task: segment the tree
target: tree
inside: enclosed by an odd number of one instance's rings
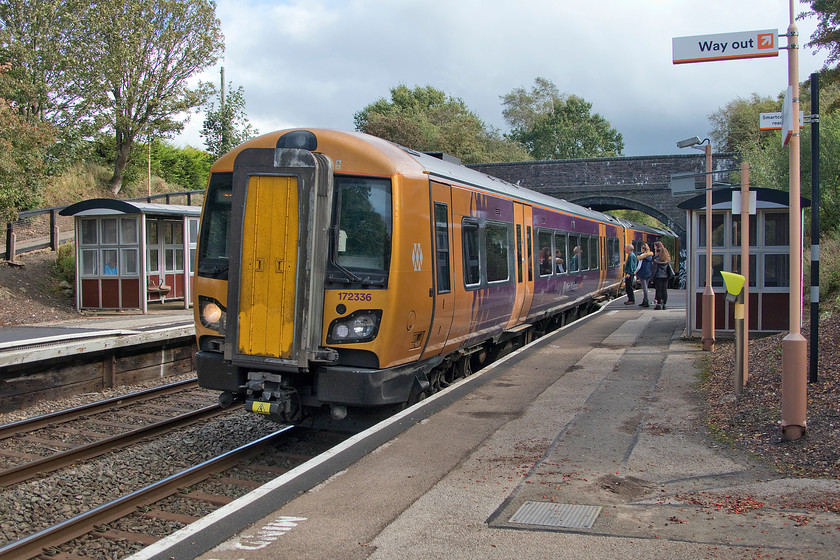
[[[760,119],[760,113],[781,112],[782,98],[781,94],[775,99],[754,93],[748,98],[737,98],[708,116],[713,126],[711,133],[712,143],[719,152],[740,152],[746,146],[765,146],[773,140],[773,131],[761,131],[758,126]]]
[[[96,91],[90,90],[86,92],[95,107],[100,107],[116,139],[113,176],[110,182],[111,191],[116,194],[122,188],[123,174],[137,137],[165,135],[180,131],[184,125],[174,117],[204,103],[212,87],[203,83],[191,89],[186,82],[198,72],[215,63],[223,50],[223,39],[213,0],[102,0],[85,12],[85,26],[90,32],[89,41],[88,76],[102,84]]]
[[[40,199],[43,178],[46,173],[45,156],[47,147],[52,143],[54,133],[50,125],[24,115],[6,100],[0,97],[0,217],[7,219],[13,218],[18,211],[35,207]]]
[[[824,78],[823,84],[827,84],[840,81],[840,67],[830,68],[830,65],[840,62],[840,20],[840,2],[836,0],[807,0],[812,10],[798,15],[800,19],[805,17],[816,16],[818,20],[818,25],[807,46],[816,48],[817,50],[824,49],[828,50],[828,54],[822,74]],[[840,106],[839,98],[830,109],[835,109]]]
[[[479,163],[523,160],[528,159],[527,153],[520,147],[504,138],[497,130],[486,126],[476,114],[467,108],[463,100],[449,96],[444,92],[430,86],[409,88],[403,84],[391,89],[391,101],[381,98],[355,114],[354,118],[356,130],[384,138],[393,142],[419,151],[432,152],[444,152],[460,158],[464,163]]]
[[[86,40],[80,15],[86,6],[81,0],[0,0],[0,64],[6,68],[5,76],[0,87],[0,96],[6,99],[18,113],[31,121],[37,120],[51,124],[58,137],[51,149],[52,160],[69,152],[81,135],[80,131],[92,132],[97,125],[90,114],[83,95],[86,85],[81,69],[84,63]]]
[[[715,126],[712,135],[719,150],[737,151],[744,162],[750,164],[750,181],[751,185],[787,191],[789,187],[789,150],[781,145],[781,131],[758,131],[757,125],[759,112],[770,112],[779,108],[781,102],[773,102],[771,98],[752,94],[750,98],[733,100],[710,116]],[[820,106],[820,190],[821,230],[832,231],[840,228],[840,161],[835,155],[840,152],[840,113],[829,111],[829,107],[837,105],[840,98],[840,82],[823,87],[821,79]],[[810,125],[801,129],[801,187],[803,193],[810,193],[811,174],[810,157],[812,137]],[[802,110],[807,114],[814,112],[810,106],[810,83],[804,83],[801,88]]]
[[[604,117],[597,113],[591,114],[592,104],[575,95],[560,95],[555,85],[547,79],[537,78],[530,93],[519,87],[501,98],[504,107],[503,115],[512,129],[509,137],[524,145],[531,156],[537,159],[559,159],[620,156],[624,146],[622,135],[614,129]]]
[[[260,134],[247,119],[245,107],[244,90],[242,86],[234,91],[229,81],[228,87],[229,93],[225,98],[223,91],[218,94],[219,108],[215,109],[215,103],[211,101],[206,115],[201,133],[205,140],[205,145],[210,153],[217,158],[223,155],[238,145]]]

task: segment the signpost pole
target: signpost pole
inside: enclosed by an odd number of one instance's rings
[[[749,246],[749,222],[750,218],[749,197],[749,163],[742,163],[741,169],[741,258],[740,274],[746,278],[743,289],[743,312],[745,324],[740,356],[736,356],[736,360],[741,360],[744,386],[748,383],[749,377],[748,370],[749,358],[749,289],[750,283]]]
[[[797,36],[798,30],[795,24],[794,0],[790,0],[790,24],[788,30],[789,84],[792,89],[792,131],[789,142],[789,175],[790,281],[789,334],[782,342],[782,415],[781,426],[783,439],[789,441],[798,439],[804,435],[806,427],[806,413],[807,405],[806,388],[807,342],[801,333],[802,311],[801,262],[802,261],[801,244],[800,152],[798,54]]]
[[[819,218],[820,183],[819,172],[819,139],[819,73],[811,73],[811,167],[812,171],[811,206],[811,279],[810,302],[810,344],[809,383],[818,383],[819,331],[819,311],[820,303],[819,260],[820,233]]]
[[[705,212],[706,222],[705,226],[706,256],[706,284],[702,298],[702,340],[703,350],[714,352],[715,340],[715,298],[712,286],[712,206],[713,202],[712,189],[712,147],[710,142],[705,145],[706,174],[705,178],[706,208]]]

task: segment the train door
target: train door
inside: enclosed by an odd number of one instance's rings
[[[451,187],[440,183],[430,182],[431,194],[431,230],[434,252],[434,284],[430,294],[434,300],[433,318],[423,357],[437,354],[442,351],[450,333],[455,307],[455,292],[453,282],[453,272],[451,243],[453,234]]]
[[[607,249],[606,224],[599,224],[599,235],[598,239],[599,253],[599,266],[600,272],[599,279],[599,289],[602,289],[606,283],[607,275]]]
[[[513,308],[507,326],[508,330],[521,323],[526,319],[531,306],[534,288],[533,279],[533,258],[529,253],[532,245],[530,241],[532,219],[532,207],[514,202],[515,256],[516,264],[514,269],[516,292]]]
[[[241,354],[290,359],[294,334],[295,297],[298,239],[298,186],[296,177],[268,176],[254,175],[249,180],[243,225],[238,349]]]

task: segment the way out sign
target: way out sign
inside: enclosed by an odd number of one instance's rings
[[[762,30],[684,37],[672,38],[673,58],[673,64],[751,58],[757,58],[778,56],[778,29]]]

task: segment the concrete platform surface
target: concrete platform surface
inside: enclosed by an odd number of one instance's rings
[[[700,341],[680,339],[686,321],[678,292],[672,292],[672,305],[664,311],[622,305],[622,299],[576,325],[542,339],[471,378],[474,389],[318,485],[276,508],[274,512],[201,556],[202,560],[227,560],[267,558],[476,559],[550,558],[555,559],[834,559],[840,555],[840,515],[804,509],[808,499],[840,492],[837,481],[787,479],[708,437],[702,422],[698,389]]]

